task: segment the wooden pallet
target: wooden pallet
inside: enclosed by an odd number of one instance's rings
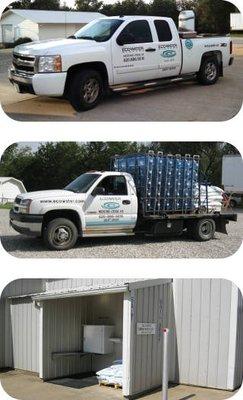
[[[113,384],[103,380],[104,381],[99,381],[99,386],[102,387],[100,386],[114,387],[116,389],[122,389],[122,386],[118,384]]]

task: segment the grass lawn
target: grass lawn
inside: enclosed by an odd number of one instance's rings
[[[8,203],[6,204],[0,204],[0,209],[9,209],[9,211],[12,207],[12,204]]]
[[[238,33],[232,32],[231,31],[230,36],[235,37],[239,37],[239,38],[243,37],[243,32]]]

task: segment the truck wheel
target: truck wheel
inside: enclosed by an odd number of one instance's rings
[[[230,203],[229,204],[231,208],[235,208],[237,205],[236,201],[234,200],[230,200]]]
[[[69,97],[71,103],[75,110],[80,111],[87,111],[94,108],[100,101],[103,95],[104,90],[103,83],[101,76],[97,71],[93,70],[83,70],[77,73],[76,73],[71,82],[70,93]]]
[[[219,65],[217,59],[213,57],[209,57],[205,59],[204,59],[201,65],[200,71],[199,72],[197,76],[199,82],[204,85],[212,85],[216,83],[218,81],[219,77]]]
[[[74,247],[77,241],[78,235],[78,231],[76,225],[71,221],[67,219],[61,218],[57,218],[48,223],[44,230],[43,235],[44,241],[48,248],[52,250],[68,250]]]
[[[201,219],[195,222],[192,227],[192,235],[195,240],[203,242],[206,241],[213,239],[215,233],[216,227],[215,221],[213,219],[209,218],[204,218],[206,219]]]

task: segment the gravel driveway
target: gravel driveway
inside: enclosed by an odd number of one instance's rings
[[[225,235],[217,233],[214,240],[204,243],[193,241],[185,237],[155,240],[155,239],[141,237],[101,238],[92,238],[80,239],[75,248],[65,252],[55,252],[46,250],[41,239],[37,239],[23,236],[18,234],[9,226],[8,211],[4,210],[0,210],[0,230],[3,247],[12,255],[21,258],[119,258],[224,258],[233,255],[240,247],[242,243],[243,231],[243,210],[239,210],[239,219],[237,223],[231,222],[228,227],[229,234]]]

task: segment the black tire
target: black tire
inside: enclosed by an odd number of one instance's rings
[[[204,218],[194,222],[192,228],[192,235],[193,239],[194,239],[201,242],[205,242],[210,240],[213,239],[215,233],[216,227],[215,221],[213,219],[209,218]]]
[[[218,81],[220,73],[219,68],[219,64],[216,57],[206,57],[202,62],[199,73],[197,75],[198,82],[204,85],[212,85],[216,83]]]
[[[232,199],[232,201],[231,199],[229,204],[231,208],[235,208],[237,205],[236,201]]]
[[[45,228],[43,232],[43,238],[46,245],[50,250],[68,250],[74,247],[77,241],[78,237],[78,230],[75,224],[71,220],[63,218],[58,218],[49,222]]]
[[[96,107],[101,100],[103,96],[104,90],[104,86],[102,78],[98,71],[94,70],[81,70],[74,75],[70,83],[69,94],[69,99],[72,105],[76,111],[87,111],[92,109]]]

